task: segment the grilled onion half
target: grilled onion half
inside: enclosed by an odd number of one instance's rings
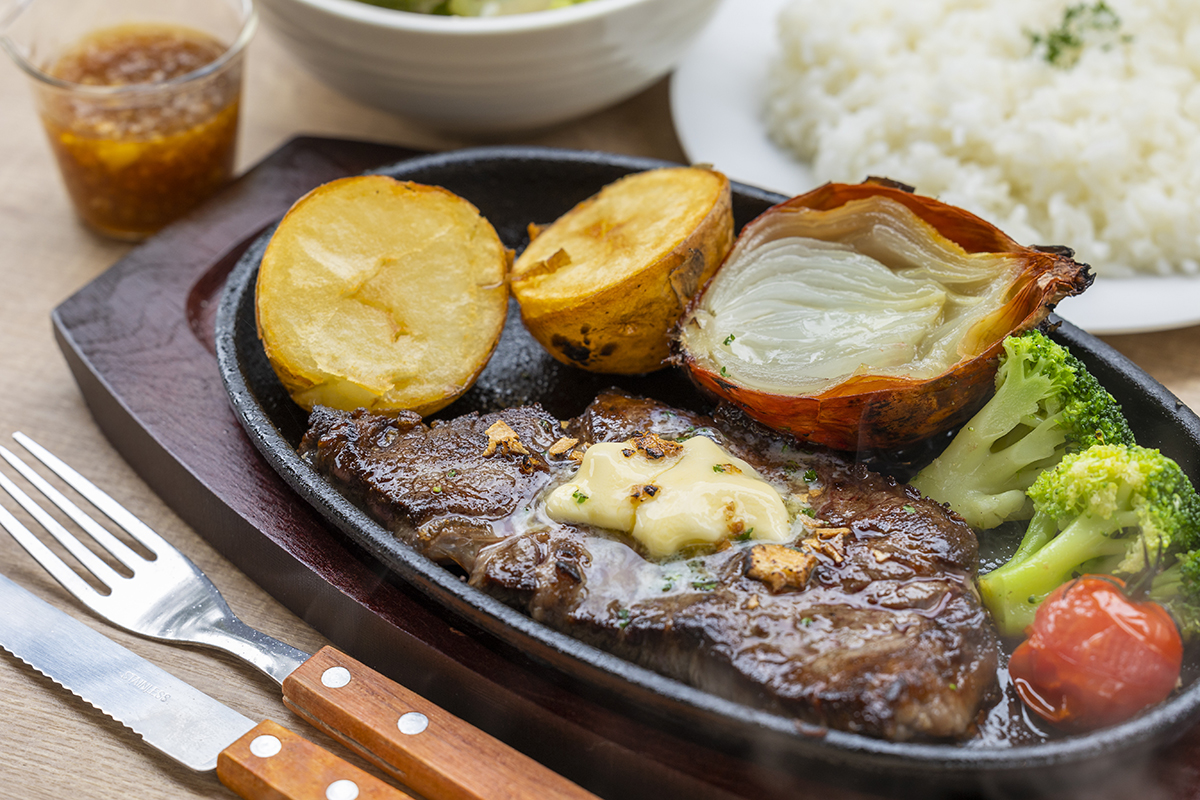
[[[1083,292],[1093,279],[1086,265],[1073,260],[1069,248],[1021,246],[991,224],[963,210],[920,195],[894,181],[871,179],[861,185],[829,184],[771,208],[744,228],[719,270],[689,306],[675,333],[676,356],[700,388],[732,403],[763,424],[806,441],[847,450],[897,448],[910,445],[965,421],[991,393],[1000,345],[1007,335],[1037,326],[1061,298]]]

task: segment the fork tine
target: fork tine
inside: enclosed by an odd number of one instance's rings
[[[102,583],[111,588],[122,577],[91,551],[74,535],[68,531],[24,491],[4,475],[0,473],[0,486],[87,569],[93,573]],[[25,478],[30,478],[28,467],[7,449],[0,446],[0,456],[21,473]],[[44,493],[46,488],[38,487]],[[63,502],[70,502],[63,498]]]
[[[158,556],[175,550],[173,546],[114,499],[78,472],[23,433],[15,432],[13,436],[26,450],[136,540]],[[87,519],[89,524],[107,533],[75,506],[81,518],[71,518],[92,532],[82,519]],[[71,514],[67,508],[60,506],[66,513]],[[114,536],[113,541],[124,547]],[[70,505],[74,505],[62,498]]]
[[[2,506],[0,506],[0,525],[48,572],[69,592],[89,606],[101,598],[100,594],[54,553],[24,525]],[[6,477],[0,474],[0,483],[12,484]]]
[[[58,491],[8,449],[0,445],[0,456],[5,460],[49,500],[83,528],[99,544],[132,571],[146,561]],[[81,562],[109,587],[122,577],[100,560],[23,491],[6,479],[3,488]]]

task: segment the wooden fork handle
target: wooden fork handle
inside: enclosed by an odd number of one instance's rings
[[[325,647],[288,676],[283,683],[284,703],[308,721],[353,748],[415,792],[433,800],[543,800],[550,797],[565,800],[595,800],[595,796],[514,749],[332,647]]]

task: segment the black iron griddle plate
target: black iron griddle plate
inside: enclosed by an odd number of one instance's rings
[[[745,707],[638,667],[542,625],[459,581],[458,577],[409,549],[329,486],[294,453],[308,421],[277,381],[257,338],[254,319],[254,280],[270,231],[247,252],[228,281],[215,326],[219,365],[237,416],[260,451],[289,484],[332,523],[400,577],[447,609],[537,660],[674,733],[774,767],[831,775],[923,778],[935,783],[983,785],[1030,780],[1041,782],[1129,759],[1173,740],[1195,720],[1200,709],[1200,684],[1193,683],[1173,698],[1130,722],[1100,731],[1019,747],[889,742],[838,731],[805,731],[789,718]],[[470,201],[491,221],[506,245],[519,251],[527,242],[527,224],[550,222],[609,182],[631,172],[665,165],[661,162],[606,154],[535,148],[481,148],[412,159],[377,171],[401,179],[442,186]],[[680,406],[705,409],[703,401],[679,372],[667,370],[640,378],[595,375],[564,366],[550,358],[525,331],[513,307],[500,346],[475,387],[439,417],[538,401],[559,419],[578,415],[599,390],[612,385]],[[1163,387],[1106,344],[1064,322],[1055,336],[1079,356],[1122,404],[1142,445],[1162,448],[1196,480],[1200,456],[1200,420]],[[734,184],[734,215],[737,229],[782,198],[760,189]]]

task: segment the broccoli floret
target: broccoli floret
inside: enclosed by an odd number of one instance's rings
[[[1194,549],[1190,552],[1179,554],[1174,563],[1153,578],[1148,595],[1150,599],[1164,606],[1176,622],[1185,641],[1194,640],[1200,633],[1200,549]]]
[[[1036,330],[1006,338],[995,381],[995,394],[957,433],[945,451],[911,480],[910,484],[930,498],[946,504],[977,529],[989,529],[1009,520],[1029,519],[1033,511],[1025,492],[1043,471],[1057,464],[1068,453],[1081,451],[1096,443],[1134,444],[1134,436],[1116,401],[1072,354]]]
[[[1125,576],[1158,575],[1160,595],[1186,610],[1200,595],[1200,561],[1193,557],[1177,558],[1200,547],[1200,498],[1178,464],[1156,450],[1136,446],[1104,444],[1065,456],[1057,466],[1043,473],[1028,490],[1035,511],[1018,550],[1006,564],[980,578],[981,594],[1003,635],[1019,635],[1031,621],[1044,596],[1076,574],[1107,572]],[[1188,611],[1200,623],[1200,602],[1195,602],[1197,612]],[[1176,572],[1157,570],[1172,563]]]

